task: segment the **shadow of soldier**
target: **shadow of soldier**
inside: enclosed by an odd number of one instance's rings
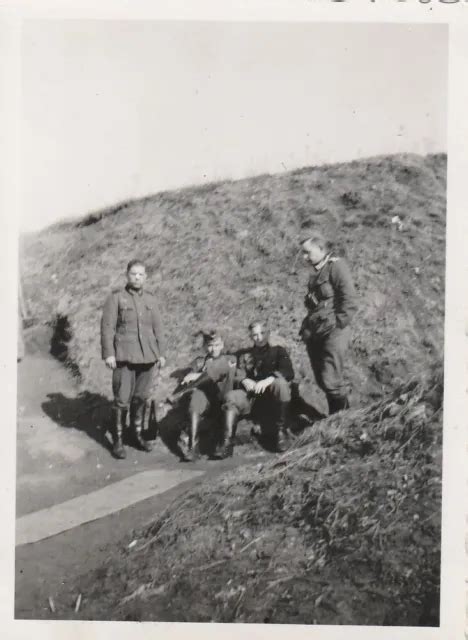
[[[47,400],[41,404],[43,411],[57,424],[62,427],[75,429],[83,432],[106,450],[111,451],[111,444],[106,435],[110,426],[111,406],[109,399],[102,395],[85,391],[74,397],[68,397],[59,392],[47,394]]]

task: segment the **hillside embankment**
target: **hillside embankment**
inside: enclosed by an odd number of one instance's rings
[[[155,383],[155,396],[162,400],[177,386],[173,372],[186,366],[195,354],[194,336],[200,328],[221,327],[233,349],[247,343],[246,325],[257,316],[269,318],[276,339],[290,350],[302,394],[321,411],[325,401],[314,383],[304,348],[298,337],[308,272],[300,257],[298,239],[316,228],[333,238],[337,252],[349,261],[359,294],[359,306],[354,322],[352,347],[346,371],[353,408],[307,428],[287,453],[259,466],[248,464],[184,495],[143,531],[134,532],[138,543],[133,549],[118,548],[96,571],[76,581],[73,592],[84,594],[79,618],[102,619],[402,625],[438,625],[440,541],[446,173],[446,155],[400,155],[297,170],[288,173],[184,189],[125,203],[22,238],[24,289],[35,324],[28,332],[29,349],[50,348],[90,393],[110,395],[110,380],[100,358],[99,322],[102,303],[110,289],[123,285],[126,261],[137,255],[148,264],[149,285],[160,301],[168,339],[168,366]]]

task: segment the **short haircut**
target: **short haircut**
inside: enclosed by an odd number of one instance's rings
[[[144,268],[146,272],[146,265],[142,260],[138,259],[133,259],[129,261],[127,267],[127,273],[135,266],[140,266]]]
[[[302,238],[300,244],[303,245],[307,242],[310,242],[317,245],[322,248],[326,250],[330,248],[331,244],[325,237],[322,233],[318,232],[313,233],[308,235]]]
[[[220,341],[224,342],[223,338],[219,332],[216,330],[212,329],[208,331],[202,331],[203,340],[203,344],[205,345],[210,344],[214,342]]]
[[[252,332],[253,328],[258,326],[262,328],[263,330],[268,331],[268,324],[265,320],[256,320],[252,321],[248,326],[248,330]]]

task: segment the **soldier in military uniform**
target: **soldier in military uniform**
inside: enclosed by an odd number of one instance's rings
[[[233,389],[236,367],[236,358],[224,353],[224,341],[220,334],[214,330],[202,335],[207,356],[196,359],[191,366],[191,370],[182,381],[182,385],[193,385],[188,406],[188,411],[190,418],[190,426],[188,450],[185,454],[185,458],[191,462],[200,456],[198,434],[200,419],[210,412],[216,417],[221,416],[221,408],[228,392]]]
[[[165,347],[161,319],[155,297],[143,289],[147,275],[144,263],[139,260],[131,260],[127,267],[127,283],[125,288],[114,291],[108,297],[104,305],[101,323],[101,335],[102,357],[107,367],[112,370],[112,385],[114,397],[113,418],[113,455],[121,460],[126,457],[122,439],[122,434],[125,427],[128,409],[130,409],[130,425],[132,430],[134,443],[141,451],[151,451],[151,444],[142,438],[142,428],[145,416],[146,402],[149,398],[156,362],[161,367],[165,365]]]
[[[318,385],[326,394],[330,414],[349,407],[349,403],[343,378],[344,361],[350,341],[350,323],[356,309],[356,292],[348,265],[343,258],[334,256],[328,244],[320,234],[316,234],[302,241],[303,258],[312,265],[312,272],[308,284],[308,291],[305,297],[307,312],[301,327],[301,336],[306,346],[311,365]]]
[[[293,367],[289,355],[284,347],[269,345],[269,331],[264,322],[255,321],[249,325],[249,332],[254,346],[239,355],[238,369],[236,373],[237,388],[227,394],[224,406],[224,423],[222,457],[232,456],[237,422],[239,418],[251,414],[262,415],[266,411],[273,409],[276,418],[275,431],[277,451],[282,452],[287,448],[288,440],[287,415],[291,398],[291,391],[290,384],[294,377]]]

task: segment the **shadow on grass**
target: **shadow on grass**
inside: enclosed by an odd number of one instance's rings
[[[61,427],[76,429],[85,433],[109,452],[111,448],[110,441],[106,438],[106,433],[110,427],[111,403],[105,396],[85,391],[74,397],[68,397],[59,392],[47,394],[47,400],[42,403],[42,409],[51,419]]]

